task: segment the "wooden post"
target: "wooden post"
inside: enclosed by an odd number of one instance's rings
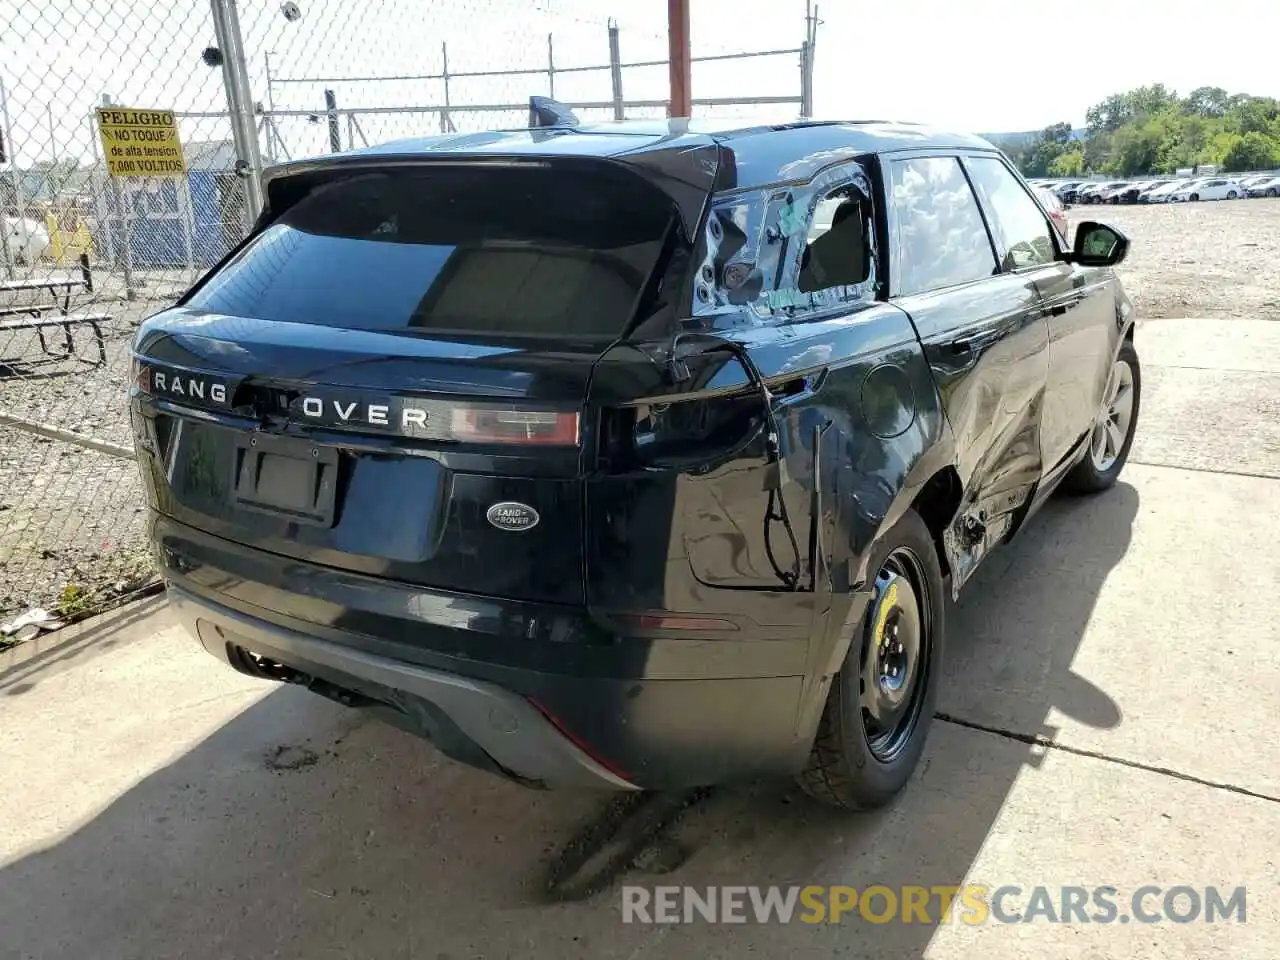
[[[689,117],[692,113],[690,25],[689,0],[668,0],[669,64],[670,90],[669,117]]]

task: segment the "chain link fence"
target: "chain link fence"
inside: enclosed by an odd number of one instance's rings
[[[145,587],[153,576],[126,402],[132,333],[145,317],[167,306],[246,234],[253,213],[230,111],[235,102],[219,65],[229,46],[213,11],[232,6],[232,0],[179,4],[149,0],[0,0],[0,209],[0,621],[21,610],[42,606],[67,616],[96,610]],[[549,95],[574,105],[583,120],[665,116],[667,89],[665,3],[646,0],[621,5],[621,24],[593,3],[544,0],[463,0],[426,4],[419,0],[241,0],[236,4],[258,153],[266,164],[407,137],[525,125],[529,95]],[[815,18],[796,8],[757,24],[754,37],[734,35],[694,51],[695,112],[765,119],[791,118],[808,111]],[[171,176],[111,176],[95,112],[104,105],[172,113],[186,171]]]

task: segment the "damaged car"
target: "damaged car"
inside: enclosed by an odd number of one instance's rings
[[[132,421],[154,547],[175,613],[209,653],[250,676],[297,685],[431,739],[446,756],[533,787],[675,790],[760,776],[794,775],[813,796],[851,809],[882,806],[906,784],[922,753],[943,676],[946,605],[1059,487],[1093,494],[1114,485],[1134,439],[1141,385],[1131,305],[1112,269],[1128,251],[1126,237],[1102,223],[1080,223],[1070,247],[1007,158],[983,139],[904,123],[808,121],[768,126],[677,120],[582,124],[556,104],[534,103],[529,129],[431,137],[283,164],[264,176],[265,207],[248,237],[174,305],[144,321],[133,340]]]

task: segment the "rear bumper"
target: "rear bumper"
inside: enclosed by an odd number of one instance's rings
[[[233,667],[235,650],[252,652],[404,713],[406,725],[417,727],[453,758],[530,782],[552,785],[629,790],[637,788],[597,762],[570,741],[527,700],[495,685],[377,656],[281,628],[232,612],[170,585],[168,599],[183,624],[208,652]]]
[[[812,696],[805,696],[804,642],[737,635],[732,638],[626,636],[602,628],[584,609],[546,607],[433,591],[282,558],[203,534],[153,514],[153,533],[174,608],[190,632],[216,657],[242,669],[246,652],[268,658],[301,675],[293,678],[328,696],[351,692],[354,704],[430,740],[451,758],[537,786],[614,789],[677,789],[798,771],[807,757],[813,734]]]

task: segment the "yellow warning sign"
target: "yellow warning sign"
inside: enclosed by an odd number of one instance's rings
[[[186,164],[173,111],[112,107],[97,108],[98,123],[104,155],[110,175],[118,177],[162,177],[183,175],[186,171]]]

